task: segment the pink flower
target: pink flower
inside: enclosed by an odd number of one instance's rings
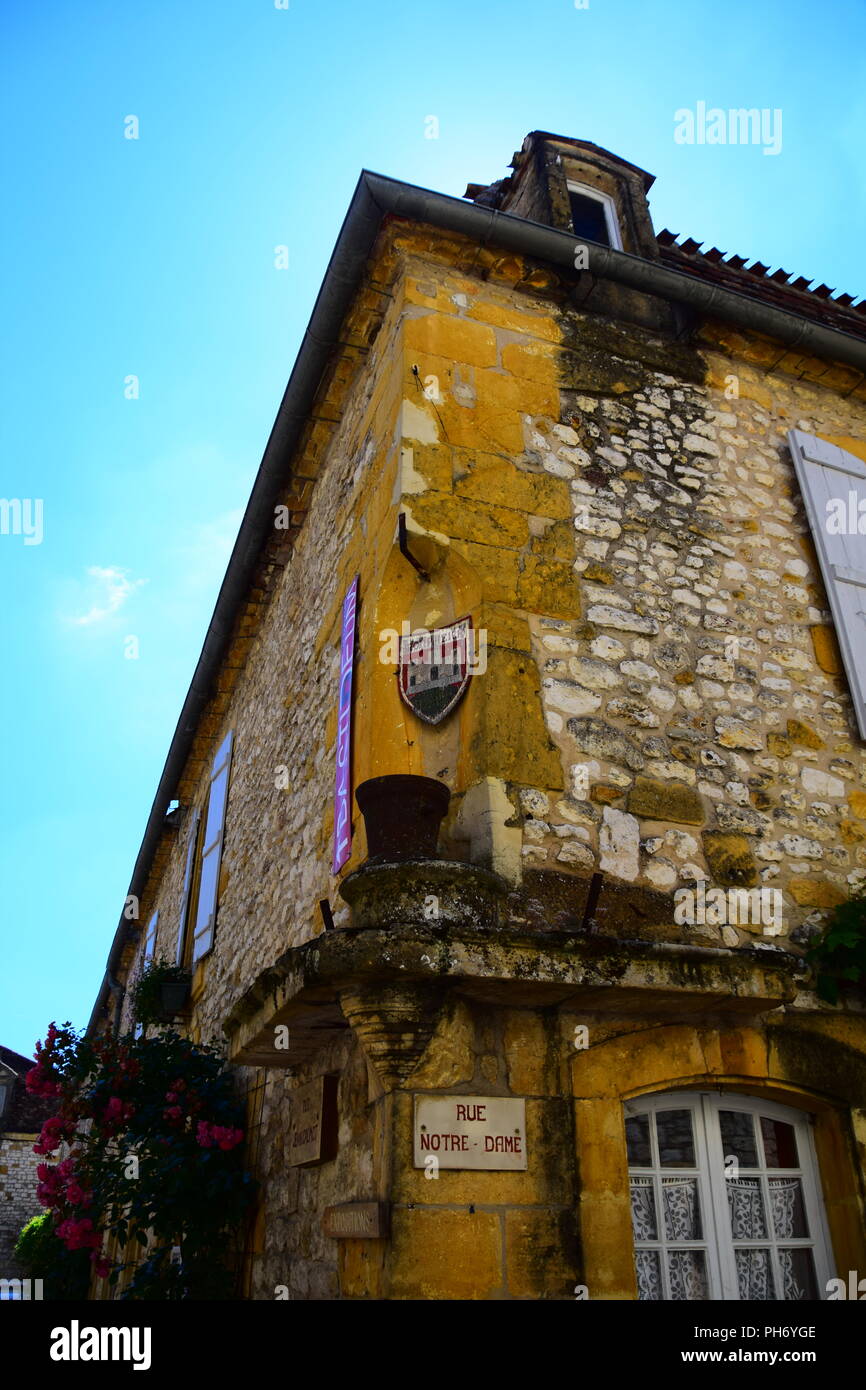
[[[33,1151],[38,1154],[45,1154],[54,1152],[60,1145],[68,1125],[60,1116],[53,1116],[44,1122],[37,1144],[33,1146]]]
[[[76,1220],[69,1218],[58,1225],[56,1233],[70,1251],[85,1248],[95,1248],[101,1246],[102,1238],[99,1232],[94,1230],[92,1221],[88,1218],[83,1218]]]
[[[94,1264],[94,1271],[97,1277],[102,1278],[106,1278],[111,1272],[112,1266],[109,1260],[99,1255],[98,1251],[94,1249],[91,1255],[91,1260]]]
[[[230,1127],[218,1126],[206,1121],[200,1121],[197,1127],[196,1139],[199,1145],[208,1148],[216,1146],[225,1151],[230,1150],[242,1142],[244,1135],[243,1130]]]
[[[57,1082],[52,1080],[48,1072],[41,1064],[37,1063],[37,1065],[29,1069],[25,1075],[25,1088],[31,1094],[39,1096],[52,1097],[59,1096],[61,1088]]]

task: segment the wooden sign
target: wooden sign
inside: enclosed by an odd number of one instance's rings
[[[337,1154],[337,1077],[323,1075],[294,1091],[291,1096],[291,1109],[287,1145],[287,1166],[310,1165],[330,1160]]]
[[[480,1096],[456,1096],[436,1097],[416,1095],[414,1125],[414,1167],[430,1169],[526,1170],[527,1164],[524,1099]]]
[[[387,1203],[371,1201],[344,1204],[326,1207],[323,1216],[323,1229],[325,1235],[335,1239],[372,1238],[386,1238],[389,1232],[389,1209]]]

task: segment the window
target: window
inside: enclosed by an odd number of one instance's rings
[[[230,731],[217,751],[213,762],[210,779],[208,802],[201,839],[197,892],[192,941],[192,961],[196,962],[212,948],[218,899],[219,880],[233,740],[233,735]],[[184,911],[190,911],[187,903]],[[189,846],[187,864],[189,866]]]
[[[790,430],[788,438],[824,582],[855,710],[860,736],[866,740],[866,462],[857,456],[825,440],[798,430]]]
[[[594,188],[569,181],[567,186],[571,208],[572,225],[574,236],[622,250],[622,243],[614,201],[610,196]]]
[[[814,1300],[823,1297],[832,1268],[809,1122],[801,1112],[756,1099],[729,1094],[686,1092],[643,1098],[625,1105],[626,1131],[638,1294],[640,1300]]]

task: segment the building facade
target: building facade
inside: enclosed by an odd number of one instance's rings
[[[24,1224],[42,1211],[36,1193],[38,1164],[44,1161],[32,1151],[43,1123],[55,1109],[53,1102],[28,1094],[24,1078],[35,1062],[7,1048],[0,1046],[0,1279],[16,1279],[22,1274],[14,1255],[15,1246]]]
[[[262,1187],[243,1285],[250,1299],[821,1299],[830,1279],[865,1270],[866,1007],[856,988],[834,1006],[818,998],[803,953],[828,913],[866,881],[866,628],[858,608],[866,573],[866,308],[866,304],[652,228],[648,173],[590,143],[533,132],[502,181],[455,198],[362,174],[272,433],[154,803],[129,890],[140,916],[120,919],[90,1029],[130,1026],[127,986],[145,955],[189,965],[193,988],[181,1025],[196,1039],[222,1041],[249,1099],[249,1151]]]

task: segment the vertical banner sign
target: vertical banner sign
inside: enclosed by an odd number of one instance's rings
[[[348,590],[342,608],[342,630],[336,754],[336,777],[332,873],[337,874],[350,856],[352,831],[351,738],[352,695],[357,603],[359,577],[355,576]]]

